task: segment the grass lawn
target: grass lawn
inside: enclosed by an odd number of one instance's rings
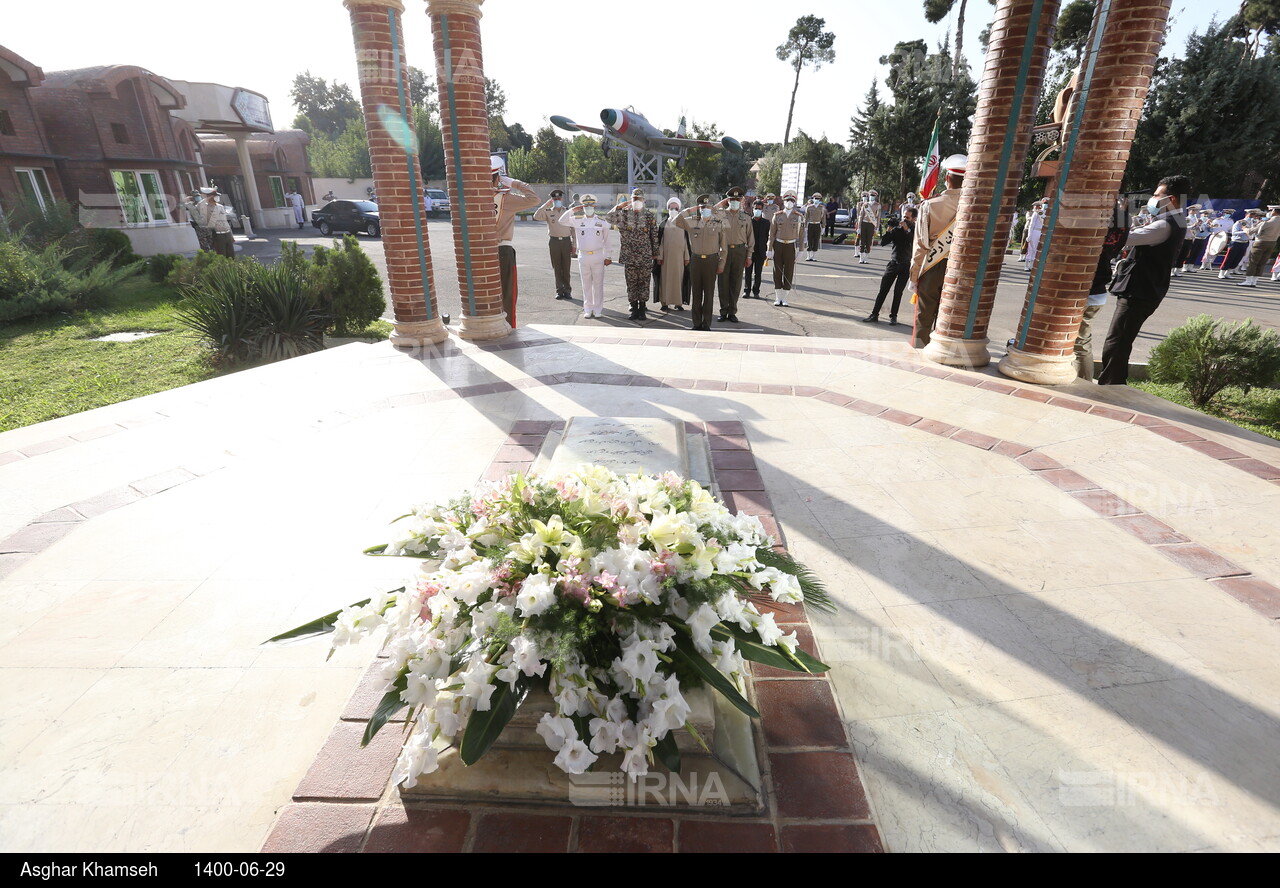
[[[1128,384],[1149,393],[1213,416],[1224,419],[1239,426],[1273,438],[1280,439],[1280,388],[1254,388],[1246,395],[1241,388],[1225,389],[1205,408],[1195,408],[1183,387],[1176,385],[1130,380]]]
[[[207,352],[191,333],[182,331],[173,315],[178,296],[171,289],[141,277],[125,283],[103,306],[89,311],[53,315],[0,327],[0,432],[200,381],[218,375],[207,359]],[[94,342],[93,337],[128,331],[150,331],[162,334],[132,342]]]

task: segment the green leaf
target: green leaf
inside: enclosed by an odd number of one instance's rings
[[[401,698],[401,694],[407,687],[408,666],[404,666],[395,680],[387,691],[367,725],[361,741],[361,747],[367,746],[382,727],[397,713],[408,705]]]
[[[384,554],[389,544],[384,543],[379,545],[371,546],[363,550],[363,554],[370,555],[379,555]]]
[[[669,732],[652,747],[656,758],[669,771],[674,774],[680,773],[681,767],[681,755],[677,745],[674,730]]]
[[[791,657],[781,646],[768,646],[763,644],[756,630],[746,631],[735,625],[721,623],[711,629],[711,636],[718,640],[733,639],[739,653],[747,660],[776,668],[794,672],[821,673],[828,671],[830,667],[798,648]]]
[[[708,684],[718,691],[737,708],[745,714],[758,719],[760,715],[741,694],[727,676],[722,673],[703,657],[694,647],[691,639],[683,634],[676,634],[675,639],[676,648],[673,657],[689,667]]]
[[[474,711],[470,717],[458,751],[465,766],[473,765],[490,749],[526,697],[530,687],[530,678],[521,674],[513,687],[500,680],[491,699],[491,708],[486,711]]]
[[[287,641],[315,635],[322,635],[333,631],[333,627],[341,613],[348,608],[343,608],[268,639],[263,644]],[[347,607],[361,607],[369,603],[372,599],[366,598]],[[403,587],[401,587],[397,592],[403,591]]]
[[[777,552],[772,549],[763,547],[756,550],[756,560],[767,567],[772,567],[796,577],[800,585],[805,605],[817,611],[828,613],[836,613],[836,607],[820,579],[807,568],[789,555]]]

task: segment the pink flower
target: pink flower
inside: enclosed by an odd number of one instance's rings
[[[601,588],[612,591],[615,587],[617,577],[608,573],[608,571],[602,571],[595,581]]]

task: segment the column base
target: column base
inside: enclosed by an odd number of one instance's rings
[[[1010,346],[1006,355],[998,364],[998,369],[1001,374],[1016,380],[1041,385],[1067,385],[1077,379],[1077,373],[1074,355],[1053,356],[1033,354]]]
[[[987,348],[987,338],[971,340],[951,338],[935,332],[931,335],[930,341],[923,349],[923,355],[931,361],[945,365],[967,368],[975,368],[987,366],[990,362],[990,354]]]
[[[510,334],[513,329],[508,322],[504,314],[485,316],[463,316],[460,330],[458,335],[463,339],[477,341],[501,339]]]
[[[450,336],[448,330],[439,317],[425,322],[395,322],[395,328],[389,338],[390,343],[397,348],[413,348],[435,344],[447,340]]]

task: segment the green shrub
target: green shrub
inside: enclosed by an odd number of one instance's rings
[[[95,263],[109,261],[114,268],[122,268],[142,260],[133,250],[132,243],[127,234],[122,230],[110,228],[82,228],[61,241],[64,246],[79,247],[83,246],[84,254],[81,258],[86,261]]]
[[[71,311],[91,307],[100,301],[111,290],[136,273],[133,265],[115,270],[109,261],[91,263],[75,261],[72,252],[55,244],[36,249],[13,238],[0,239],[0,323],[62,311]]]
[[[31,248],[38,250],[60,243],[66,238],[84,230],[80,224],[73,207],[65,201],[56,201],[43,207],[25,197],[6,210],[6,222],[12,234]]]
[[[232,261],[206,263],[194,283],[181,285],[183,300],[176,314],[180,322],[203,338],[213,350],[215,365],[226,366],[281,360],[318,350],[323,347],[324,316],[315,309],[305,278],[282,264],[267,268],[254,260]]]
[[[178,254],[158,254],[147,258],[145,262],[149,279],[156,283],[163,283],[179,262],[183,261],[183,257]]]
[[[334,240],[334,248],[316,247],[312,256],[310,277],[319,309],[329,317],[333,335],[346,336],[349,332],[364,329],[381,315],[386,307],[381,278],[375,266],[362,249],[355,235],[346,234],[341,242]],[[300,250],[288,255],[282,253],[282,262],[298,263]]]
[[[1274,385],[1280,372],[1280,336],[1275,331],[1261,328],[1250,319],[1236,324],[1227,324],[1203,313],[1170,332],[1166,338],[1152,350],[1149,363],[1150,376],[1156,383],[1175,383],[1183,385],[1195,406],[1203,407],[1227,387],[1241,387],[1247,392],[1251,387]]]
[[[207,270],[216,265],[233,263],[233,260],[219,254],[208,251],[198,251],[192,259],[181,258],[176,261],[165,279],[168,284],[174,288],[181,291],[184,287],[198,286]]]

